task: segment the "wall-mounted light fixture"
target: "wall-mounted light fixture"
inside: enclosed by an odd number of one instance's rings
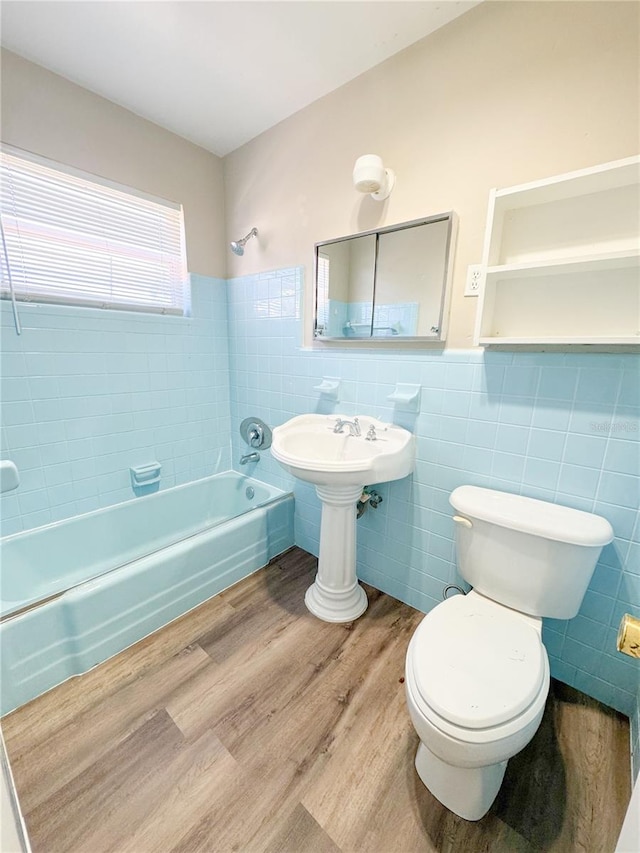
[[[384,168],[382,159],[378,155],[369,154],[359,157],[356,161],[353,172],[353,181],[355,189],[363,193],[369,193],[373,199],[380,201],[387,199],[395,186],[395,174],[393,170]]]

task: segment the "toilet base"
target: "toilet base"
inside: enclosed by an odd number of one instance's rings
[[[430,792],[448,809],[466,820],[473,821],[481,819],[491,807],[500,789],[508,762],[506,760],[497,764],[476,768],[455,767],[441,760],[421,742],[416,755],[415,766],[419,777]]]

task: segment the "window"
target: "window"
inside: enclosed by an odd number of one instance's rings
[[[181,205],[148,196],[13,149],[3,149],[0,153],[1,182],[0,209],[4,246],[0,254],[2,270],[2,297],[9,295],[9,271],[16,299],[178,314],[186,313],[188,291]]]

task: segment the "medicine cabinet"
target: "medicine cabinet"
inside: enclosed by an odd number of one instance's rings
[[[483,262],[483,271],[474,341],[475,345],[579,344],[640,344],[640,157],[636,156],[532,183],[490,192]]]
[[[360,341],[396,343],[403,341],[445,341],[456,216],[450,212],[315,244],[315,316],[314,335],[317,341]]]

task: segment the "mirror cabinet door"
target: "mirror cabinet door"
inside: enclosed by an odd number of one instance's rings
[[[369,235],[336,241],[318,248],[316,260],[317,280],[317,302],[316,335],[321,328],[324,336],[334,338],[370,337],[372,324],[376,244],[376,234]]]
[[[375,302],[373,332],[374,336],[398,335],[407,337],[438,337],[440,317],[445,282],[449,223],[445,220],[380,233],[375,283]]]
[[[449,255],[451,248],[453,214],[444,214],[344,238],[316,244],[316,302],[315,337],[321,339],[418,338],[439,340],[447,280]]]

